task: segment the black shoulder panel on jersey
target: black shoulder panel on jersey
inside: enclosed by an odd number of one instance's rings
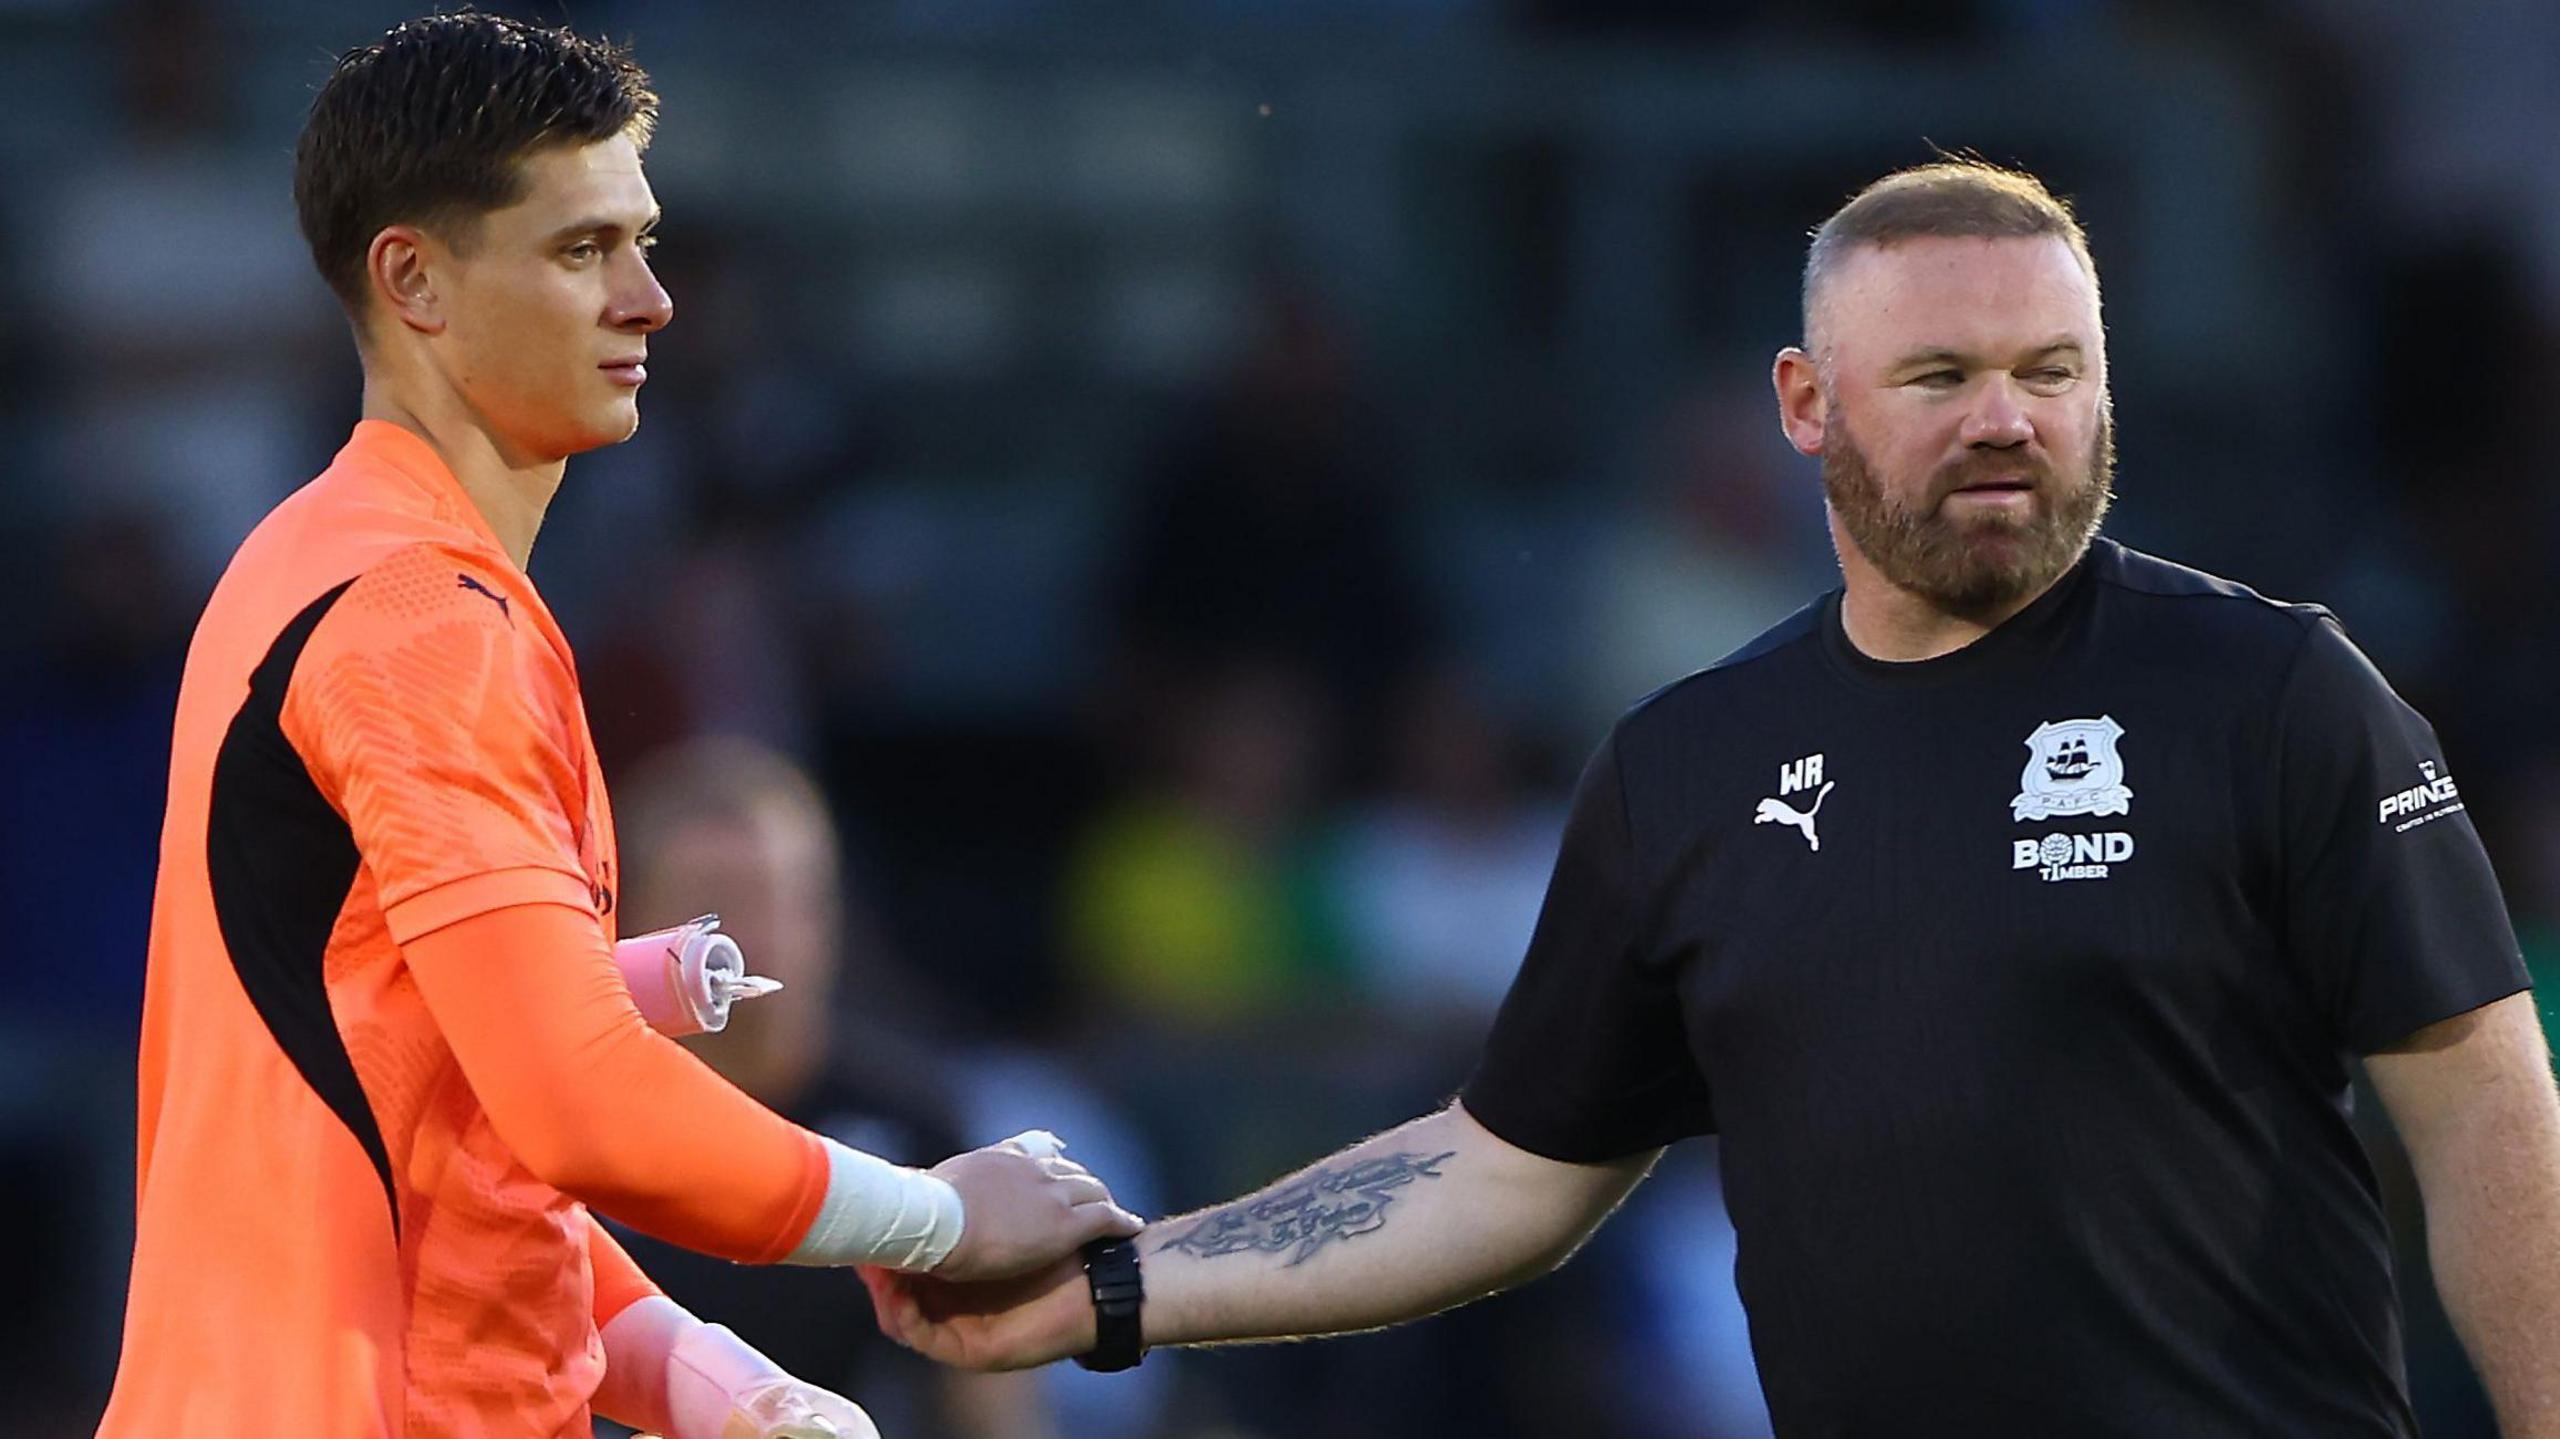
[[[1707,667],[1706,672],[1713,672],[1741,665],[1769,654],[1813,633],[1828,603],[1828,596],[1807,604],[1751,641]]]
[[[385,1141],[330,1009],[324,975],[326,946],[357,874],[359,857],[349,826],[325,798],[281,727],[281,709],[294,667],[320,620],[354,581],[347,581],[321,596],[289,622],[251,676],[247,699],[225,734],[213,772],[207,831],[207,868],[218,926],[230,959],[251,1002],[294,1067],[357,1140],[381,1178],[396,1237],[401,1221]]]
[[[2095,577],[2115,586],[2135,593],[2166,597],[2218,597],[2246,601],[2272,609],[2287,611],[2308,622],[2330,616],[2324,606],[2273,599],[2246,585],[2101,539],[2094,543]]]
[[[1828,601],[1827,597],[1810,603],[1736,650],[1702,669],[1664,685],[1635,702],[1627,711],[1628,717],[1652,707],[1670,695],[1714,674],[1741,666],[1776,652],[1814,633]]]

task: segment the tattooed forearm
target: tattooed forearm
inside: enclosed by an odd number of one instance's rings
[[[1321,1167],[1267,1193],[1203,1216],[1195,1225],[1158,1246],[1157,1252],[1180,1249],[1206,1259],[1243,1252],[1288,1253],[1287,1267],[1298,1265],[1330,1243],[1380,1229],[1397,1190],[1422,1179],[1436,1179],[1456,1150],[1433,1155],[1404,1151],[1344,1165]]]

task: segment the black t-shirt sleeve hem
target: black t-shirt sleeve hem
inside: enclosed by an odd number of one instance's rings
[[[1668,1076],[1651,1091],[1675,1106],[1650,1128],[1603,1130],[1571,1121],[1541,1121],[1531,1100],[1506,1095],[1499,1082],[1480,1072],[1459,1094],[1458,1103],[1484,1128],[1514,1148],[1560,1162],[1582,1164],[1604,1163],[1659,1149],[1679,1140],[1716,1132],[1711,1118],[1683,1092],[1690,1088],[1679,1075]],[[1639,1111],[1647,1108],[1641,1095],[1628,1106]]]
[[[2476,996],[2439,996],[2439,1002],[2401,1014],[2346,1038],[2357,1057],[2366,1057],[2389,1050],[2422,1030],[2533,989],[2532,980],[2517,957],[2514,972],[2505,982],[2491,984]]]

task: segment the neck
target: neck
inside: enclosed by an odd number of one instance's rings
[[[1854,648],[1870,658],[1890,662],[1913,662],[1941,657],[1972,644],[2043,597],[2062,574],[2015,598],[1980,610],[1955,611],[1894,583],[1871,563],[1834,517],[1831,527],[1845,582],[1841,611],[1843,629]]]
[[[368,371],[363,398],[362,417],[394,423],[422,437],[442,459],[507,554],[520,569],[528,563],[531,547],[565,471],[565,459],[525,454],[499,437],[457,396],[447,389],[423,390]]]

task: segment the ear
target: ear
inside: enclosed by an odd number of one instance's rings
[[[1783,430],[1790,444],[1806,457],[1822,454],[1827,428],[1827,401],[1814,360],[1803,348],[1791,346],[1779,351],[1771,373]]]
[[[384,227],[374,238],[367,251],[367,273],[370,286],[385,314],[417,333],[440,334],[447,322],[437,281],[449,255],[421,230],[407,224]]]

